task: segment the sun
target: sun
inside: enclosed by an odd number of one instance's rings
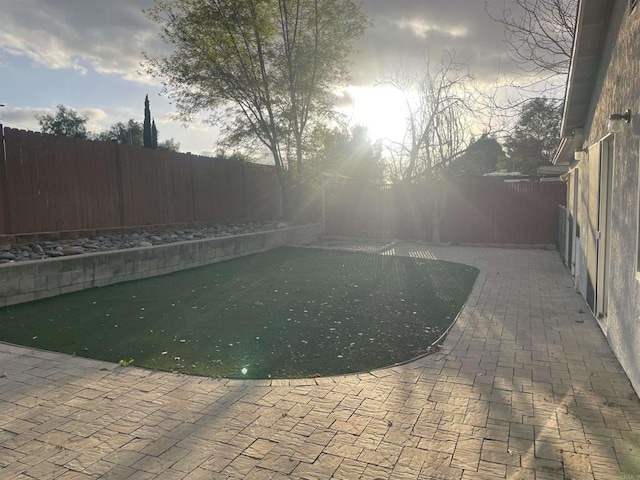
[[[387,139],[395,141],[401,141],[405,135],[408,110],[405,95],[397,89],[387,86],[378,86],[374,87],[348,87],[346,90],[353,103],[342,108],[341,112],[347,116],[350,126],[363,125],[368,128],[369,135],[372,141]]]

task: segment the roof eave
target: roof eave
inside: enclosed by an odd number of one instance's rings
[[[580,0],[576,20],[576,29],[571,64],[567,84],[561,130],[562,139],[571,137],[576,129],[584,128],[590,111],[593,92],[596,84],[604,46],[608,31],[610,15],[613,3],[608,0]]]

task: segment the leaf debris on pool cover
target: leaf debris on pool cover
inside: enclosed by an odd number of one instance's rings
[[[332,375],[370,370],[408,360],[422,353],[449,327],[468,297],[478,272],[476,268],[452,262],[304,248],[284,247],[263,253],[167,275],[87,290],[0,309],[0,340],[22,345],[114,362],[135,358],[133,365],[192,374],[248,378],[288,378]]]

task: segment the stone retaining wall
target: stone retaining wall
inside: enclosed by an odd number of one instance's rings
[[[322,224],[312,224],[303,226],[234,236],[175,243],[150,247],[127,249],[32,261],[19,262],[0,265],[0,307],[95,287],[160,275],[213,263],[267,250],[286,245],[302,245],[314,242],[321,236]]]

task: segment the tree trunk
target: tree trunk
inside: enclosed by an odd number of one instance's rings
[[[278,219],[282,219],[284,214],[283,197],[283,172],[282,161],[279,150],[276,143],[274,141],[269,148],[273,156],[274,160],[274,166],[276,174],[276,182],[277,184],[278,196],[277,215]]]

